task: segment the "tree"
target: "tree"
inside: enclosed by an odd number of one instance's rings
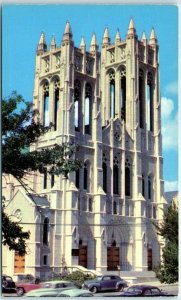
[[[22,228],[17,222],[13,222],[10,218],[4,211],[4,205],[3,203],[2,216],[2,241],[3,245],[7,245],[9,246],[9,250],[14,250],[20,253],[18,254],[21,255],[22,255],[26,253],[26,240],[28,240],[30,236],[30,232],[23,232]]]
[[[74,157],[77,150],[77,146],[69,143],[65,143],[60,145],[56,144],[53,147],[29,152],[29,147],[38,141],[39,137],[51,130],[53,124],[51,124],[47,127],[44,127],[39,120],[39,115],[37,110],[34,110],[32,104],[24,100],[21,95],[17,95],[15,91],[8,99],[2,99],[2,174],[12,174],[26,190],[26,186],[22,179],[30,172],[35,171],[43,173],[47,170],[48,173],[58,175],[63,174],[67,179],[69,172],[78,170],[82,163]],[[4,245],[8,245],[10,249],[17,250],[18,244],[21,244],[20,252],[25,251],[26,245],[25,240],[29,238],[29,233],[23,233],[22,228],[15,222],[12,223],[10,219],[6,214],[3,206],[2,223],[3,221],[2,234],[3,239],[2,241]],[[13,231],[11,230],[13,226],[15,226]]]
[[[165,240],[165,245],[163,249],[162,260],[160,265],[156,270],[155,269],[157,278],[163,283],[173,283],[178,281],[178,211],[175,206],[171,205],[164,213],[163,222],[159,225],[155,225],[157,229],[158,234],[162,236]]]

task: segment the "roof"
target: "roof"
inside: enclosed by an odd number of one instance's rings
[[[137,284],[129,287],[132,288],[136,288],[140,289],[147,288],[157,288],[159,287],[147,284]]]
[[[74,297],[78,296],[82,294],[92,294],[90,291],[85,289],[86,290],[78,289],[75,288],[75,289],[63,290],[62,291],[59,295],[61,296],[62,295],[69,295],[70,297]]]
[[[35,202],[37,206],[49,206],[49,202],[46,196],[40,196],[31,194],[29,195],[30,199],[31,199]]]
[[[168,204],[170,205],[175,197],[178,193],[178,191],[168,191],[170,192],[166,192],[165,191],[164,196]]]

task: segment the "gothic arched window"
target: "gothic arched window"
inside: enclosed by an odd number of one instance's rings
[[[93,199],[91,198],[89,198],[88,203],[89,212],[92,212],[93,210]]]
[[[148,115],[147,122],[148,130],[153,131],[153,123],[154,125],[153,114],[154,110],[153,109],[153,77],[151,73],[148,73],[147,78],[147,101]]]
[[[75,185],[78,189],[79,187],[79,178],[80,174],[79,169],[75,172]]]
[[[53,188],[55,183],[55,176],[53,172],[51,175],[51,188]]]
[[[92,111],[92,89],[90,85],[90,84],[87,83],[85,89],[85,120],[84,118],[85,124],[85,133],[90,134],[91,132],[91,127]]]
[[[116,201],[113,201],[113,214],[117,214],[117,205]]]
[[[110,117],[113,118],[115,117],[115,73],[112,69],[112,72],[111,70],[109,74],[110,90]]]
[[[49,85],[47,81],[45,84],[44,82],[43,89],[43,126],[49,126]]]
[[[131,166],[129,161],[130,160],[126,159],[125,168],[125,195],[127,196],[131,196],[131,169],[130,171]]]
[[[80,106],[81,90],[81,85],[79,81],[77,79],[74,84],[74,121],[75,129],[76,131],[80,131]]]
[[[46,244],[47,246],[48,242],[48,235],[49,223],[49,219],[47,217],[44,219],[43,228],[43,244]]]
[[[59,101],[59,93],[60,83],[58,79],[54,82],[54,129],[57,130],[57,121],[58,117]]]
[[[47,187],[47,169],[45,169],[43,175],[43,188],[46,189]]]
[[[122,119],[126,121],[126,71],[125,67],[123,68],[122,68],[120,72],[121,88],[121,115]]]
[[[144,128],[144,112],[145,114],[144,109],[144,75],[142,70],[140,68],[139,73],[139,118],[140,128]]]
[[[119,194],[119,170],[118,165],[115,164],[113,167],[113,193],[115,194]]]
[[[84,173],[83,180],[83,184],[84,190],[87,190],[87,192],[90,192],[90,165],[88,161],[87,160],[84,164],[83,173]]]
[[[142,176],[142,194],[144,198],[145,196],[145,179],[143,174]]]
[[[151,176],[148,176],[148,199],[152,199],[152,183]]]
[[[107,191],[107,166],[105,162],[102,163],[103,175],[103,189],[106,194]]]
[[[157,210],[155,205],[153,205],[153,218],[156,219],[157,217]]]
[[[117,156],[114,156],[113,165],[113,194],[119,194],[119,166],[118,168],[119,161]]]

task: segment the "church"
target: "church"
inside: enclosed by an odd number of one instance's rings
[[[45,126],[53,122],[54,127],[31,146],[30,151],[44,148],[63,143],[72,143],[80,146],[75,156],[82,161],[82,166],[78,171],[70,173],[68,177],[33,173],[24,179],[32,190],[31,197],[10,175],[3,187],[3,193],[6,198],[6,212],[15,218],[25,230],[30,230],[31,234],[27,250],[27,254],[23,257],[3,247],[2,267],[5,274],[12,275],[20,273],[32,274],[43,279],[49,278],[52,273],[61,273],[66,266],[70,271],[73,266],[80,266],[103,273],[118,271],[149,271],[159,264],[163,242],[156,232],[153,221],[161,221],[166,202],[164,195],[161,119],[161,104],[160,97],[158,45],[156,34],[153,28],[148,41],[144,31],[140,41],[131,17],[125,39],[122,40],[118,30],[112,44],[107,27],[104,32],[100,52],[94,32],[88,51],[83,37],[79,47],[75,47],[70,22],[66,23],[60,47],[57,47],[54,35],[48,50],[44,33],[42,33],[37,47],[33,98],[34,108],[39,110],[41,121]]]

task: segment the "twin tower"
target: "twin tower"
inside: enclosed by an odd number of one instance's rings
[[[71,142],[79,145],[79,151],[75,154],[83,163],[83,167],[75,173],[71,173],[65,184],[61,178],[51,182],[34,180],[34,190],[39,194],[48,195],[50,203],[50,213],[63,227],[57,226],[54,231],[61,235],[52,237],[58,248],[49,251],[55,254],[59,247],[62,256],[68,265],[77,264],[100,271],[111,270],[117,270],[117,265],[122,270],[147,270],[159,263],[160,255],[160,245],[152,224],[152,220],[161,220],[164,202],[163,197],[163,167],[161,130],[158,49],[157,38],[153,28],[148,42],[144,32],[140,41],[137,35],[133,20],[131,18],[125,40],[121,38],[118,30],[116,34],[114,43],[111,43],[107,27],[103,35],[101,51],[99,52],[95,34],[93,34],[89,51],[87,51],[85,42],[83,37],[79,48],[75,47],[70,23],[67,22],[60,47],[56,46],[55,38],[53,37],[48,51],[44,33],[42,33],[37,47],[34,92],[34,106],[39,110],[41,121],[45,126],[52,122],[55,126],[40,139],[34,148],[50,147],[56,143]],[[56,264],[60,266],[59,257],[54,255]],[[77,255],[71,254],[71,250],[80,249],[72,252]],[[61,237],[61,246],[58,244]]]

